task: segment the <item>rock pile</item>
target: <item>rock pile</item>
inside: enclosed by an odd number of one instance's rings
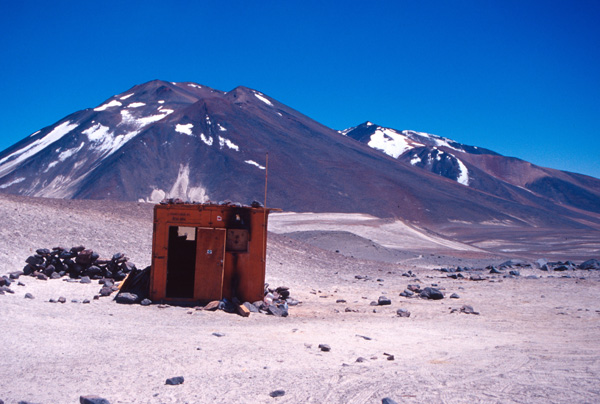
[[[299,301],[290,296],[289,288],[285,286],[280,286],[276,288],[269,288],[269,284],[265,284],[264,298],[253,303],[247,302],[240,302],[236,297],[231,300],[225,298],[219,301],[212,301],[201,309],[210,311],[221,310],[230,313],[236,313],[246,317],[253,313],[260,313],[272,315],[279,317],[287,317],[289,314],[289,306],[294,306],[300,303]]]
[[[22,271],[11,273],[11,277],[17,278],[21,275],[27,275],[36,277],[43,280],[60,278],[64,276],[74,279],[81,279],[86,277],[93,280],[106,279],[111,279],[115,281],[120,281],[124,279],[128,273],[135,269],[135,264],[129,262],[127,257],[122,253],[115,253],[111,259],[103,259],[95,252],[82,246],[76,246],[69,249],[62,247],[55,247],[51,249],[38,249],[35,254],[26,259],[26,265]]]

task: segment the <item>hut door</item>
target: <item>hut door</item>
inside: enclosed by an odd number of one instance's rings
[[[198,227],[196,237],[196,262],[194,286],[194,299],[204,301],[220,300],[222,296],[224,265],[225,238],[226,233],[225,229],[202,228]]]

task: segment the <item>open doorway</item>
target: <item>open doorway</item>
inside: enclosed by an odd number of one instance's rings
[[[170,298],[194,298],[194,293],[195,272],[196,260],[196,227],[170,226],[168,240],[167,274],[166,291],[166,296]]]

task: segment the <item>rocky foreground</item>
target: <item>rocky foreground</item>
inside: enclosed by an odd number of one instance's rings
[[[116,304],[112,296],[93,300],[108,278],[91,279],[89,284],[65,274],[59,279],[44,280],[30,274],[11,279],[10,272],[20,271],[40,246],[83,245],[112,261],[115,251],[123,251],[142,269],[149,263],[151,238],[151,208],[136,204],[111,204],[7,199],[0,203],[0,279],[9,279],[11,292],[0,296],[0,315],[3,331],[0,335],[0,397],[5,403],[74,403],[92,397],[114,403],[275,403],[279,402],[410,403],[432,402],[583,403],[600,401],[600,348],[596,342],[600,331],[600,271],[581,267],[590,257],[569,261],[568,255],[540,266],[535,260],[514,261],[504,265],[510,257],[469,257],[463,252],[444,263],[446,255],[411,255],[399,263],[353,258],[351,252],[324,249],[281,235],[270,233],[267,260],[267,283],[286,286],[300,304],[288,307],[288,317],[251,313],[247,318],[231,313],[157,304],[145,306]]]

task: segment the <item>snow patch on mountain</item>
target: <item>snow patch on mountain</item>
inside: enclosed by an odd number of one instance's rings
[[[134,93],[130,93],[130,94],[125,95],[119,98],[122,100],[124,100],[134,95]]]
[[[213,138],[210,136],[208,136],[208,138],[203,134],[205,133],[201,133],[200,136],[202,141],[209,146],[212,146],[213,142]]]
[[[373,135],[371,135],[368,145],[373,148],[380,150],[389,155],[396,158],[405,152],[417,146],[423,146],[422,144],[408,139],[406,136],[392,129],[384,128],[378,128]]]
[[[190,124],[177,124],[175,128],[175,130],[176,132],[184,134],[190,136],[192,135],[192,132],[193,124],[189,123]]]
[[[457,182],[463,185],[468,186],[470,181],[468,169],[460,159],[456,158],[456,160],[459,166],[460,172],[460,173],[457,179]]]
[[[109,108],[113,107],[122,106],[122,103],[116,100],[113,100],[96,108],[94,108],[94,111],[99,111],[97,112],[104,111]]]
[[[185,201],[205,202],[209,200],[206,190],[202,186],[194,187],[190,186],[190,178],[189,180],[190,169],[189,165],[185,165],[181,164],[179,170],[178,175],[170,190],[167,192],[158,188],[154,188],[149,197],[144,201],[146,202],[157,203],[166,198],[179,198]]]
[[[219,143],[220,149],[224,149],[222,148],[226,145],[227,147],[236,151],[239,151],[239,147],[228,139],[219,136]]]
[[[274,106],[273,105],[263,94],[258,92],[254,92],[254,95],[261,101],[266,104],[270,106]]]
[[[10,186],[24,181],[26,179],[22,177],[1,185],[0,184],[0,189],[4,189],[10,187]]]
[[[143,102],[135,102],[128,105],[127,108],[137,108],[147,105]]]
[[[418,163],[422,162],[422,159],[417,155],[414,155],[410,161],[410,164],[414,166],[415,165]]]
[[[168,109],[163,110],[159,110],[160,114],[136,118],[127,110],[123,110],[120,112],[122,117],[121,124],[123,124],[135,127],[136,129],[140,129],[148,125],[158,121],[164,118],[175,111]]]
[[[217,124],[218,130],[224,132],[228,130],[219,124]]]
[[[257,167],[262,170],[265,170],[266,168],[258,163],[252,160],[246,160],[245,163],[256,166]]]
[[[86,135],[91,142],[96,142],[110,135],[110,128],[102,125],[103,124],[98,123],[83,131],[82,130],[82,134]]]
[[[64,151],[59,154],[58,159],[61,162],[65,161],[68,158],[72,156],[78,152],[84,147],[85,143],[86,142],[82,142],[79,147],[68,149]]]
[[[69,121],[65,121],[56,127],[43,137],[33,142],[27,146],[14,152],[0,160],[0,177],[5,175],[12,171],[16,166],[25,160],[41,151],[48,146],[57,141],[80,125]]]

